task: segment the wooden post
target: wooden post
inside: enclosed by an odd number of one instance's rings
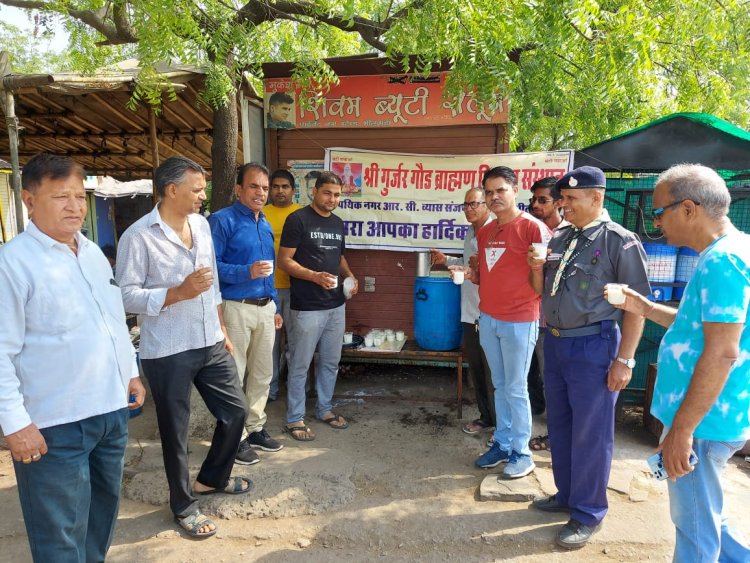
[[[159,155],[158,142],[155,113],[153,108],[149,106],[149,126],[150,142],[152,154],[152,167],[154,171],[157,169],[160,164],[160,159]]]
[[[6,90],[0,85],[0,97],[5,115],[9,139],[9,148],[12,172],[11,177],[11,186],[13,193],[17,230],[17,234],[24,232],[23,215],[23,205],[21,195],[21,182],[18,149],[18,119],[15,113],[14,97],[10,90]],[[0,54],[0,78],[10,74],[11,68],[8,52],[2,51]]]

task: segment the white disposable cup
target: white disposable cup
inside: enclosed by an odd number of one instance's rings
[[[334,289],[338,287],[338,282],[339,282],[338,278],[339,277],[332,274],[328,274],[334,277],[333,284],[333,286],[329,289]]]
[[[389,342],[394,342],[396,339],[395,333],[390,332],[392,333],[386,333],[386,340]]]
[[[366,335],[364,339],[365,345],[367,347],[372,347],[374,344],[374,339],[372,335],[368,334],[369,335]]]
[[[383,344],[384,340],[384,336],[380,335],[374,337],[374,346],[380,346]]]
[[[352,277],[347,277],[343,283],[343,289],[344,295],[346,299],[350,299],[352,296],[352,292],[354,288],[355,284],[355,279]]]
[[[403,331],[397,331],[395,337],[396,335],[396,340],[401,341],[405,340],[405,332]]]
[[[353,333],[351,332],[345,332],[344,335],[343,340],[344,344],[351,344],[353,341]]]
[[[540,243],[532,243],[534,250],[534,258],[542,260],[546,260],[547,256],[548,243],[538,242]]]
[[[607,299],[610,304],[616,305],[620,305],[625,303],[626,297],[623,291],[624,287],[625,288],[629,286],[625,284],[610,283],[605,286],[607,290]]]
[[[270,268],[270,272],[265,276],[268,277],[273,274],[274,262],[273,260],[263,260],[262,259],[261,264],[266,265]]]
[[[392,329],[386,329],[385,331],[385,335],[386,337],[390,335],[395,335],[395,331]]]
[[[463,284],[465,275],[463,270],[452,270],[452,279],[454,284],[459,285]]]

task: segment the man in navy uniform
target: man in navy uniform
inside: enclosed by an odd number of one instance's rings
[[[621,283],[644,295],[650,294],[645,251],[636,235],[610,220],[603,206],[606,179],[599,168],[584,166],[567,173],[555,185],[561,193],[565,219],[572,224],[555,231],[546,261],[533,259],[533,252],[528,252],[531,269],[543,268],[542,308],[547,324],[547,335],[544,346],[545,360],[545,389],[554,479],[558,491],[554,496],[534,501],[533,506],[543,511],[570,512],[570,521],[559,531],[556,541],[561,547],[572,549],[584,546],[598,529],[608,509],[606,494],[614,441],[614,410],[618,392],[626,387],[631,379],[637,345],[645,323],[640,315],[619,311],[604,299],[604,286],[609,283]]]

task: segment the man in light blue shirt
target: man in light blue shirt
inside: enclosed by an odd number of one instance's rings
[[[198,213],[206,197],[205,172],[201,166],[186,157],[176,156],[165,160],[154,173],[154,186],[160,198],[158,205],[126,230],[119,242],[117,261],[117,277],[126,311],[143,315],[140,344],[141,362],[155,403],[166,474],[170,492],[170,507],[178,523],[190,537],[203,538],[216,534],[216,525],[201,512],[197,496],[216,493],[241,494],[251,491],[252,482],[244,477],[230,477],[245,417],[246,405],[233,360],[229,354],[232,348],[223,323],[214,251],[208,222]],[[200,394],[209,410],[217,418],[210,448],[192,485],[188,466],[188,425],[190,414],[190,396],[193,385]]]
[[[112,269],[100,249],[79,233],[87,212],[83,169],[67,157],[42,154],[33,157],[23,169],[23,198],[31,220],[26,231],[0,249],[0,425],[13,458],[20,500],[34,561],[103,561],[110,545],[117,517],[124,456],[128,433],[128,410],[142,406],[146,392],[140,381],[119,289],[112,278]]]
[[[716,172],[703,166],[686,164],[672,167],[658,178],[653,197],[654,226],[661,229],[670,244],[688,247],[700,253],[699,261],[678,309],[654,303],[629,290],[623,308],[668,328],[661,342],[658,357],[658,371],[651,411],[665,426],[660,446],[665,468],[670,478],[669,487],[671,515],[676,528],[675,562],[700,561],[750,561],[750,549],[723,520],[723,495],[720,478],[728,460],[750,437],[750,328],[747,323],[750,310],[750,236],[736,230],[727,216],[731,198],[724,182]],[[689,462],[692,449],[699,461],[694,467]]]

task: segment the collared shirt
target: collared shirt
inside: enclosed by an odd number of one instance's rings
[[[464,323],[474,324],[478,321],[480,313],[479,308],[479,287],[475,284],[471,282],[464,282],[461,286],[461,322]],[[452,266],[459,265],[468,267],[470,257],[478,254],[478,247],[476,233],[472,225],[465,233],[463,255],[461,258],[455,257],[447,257],[446,262],[446,266]],[[495,220],[494,214],[490,214],[482,227]]]
[[[604,286],[608,283],[619,283],[628,284],[630,288],[644,295],[650,295],[650,287],[648,282],[646,254],[637,236],[616,223],[609,221],[603,216],[601,221],[582,232],[564,273],[560,279],[558,291],[552,297],[551,292],[556,274],[570,237],[574,236],[574,227],[570,225],[555,230],[549,245],[551,251],[544,266],[544,286],[542,296],[543,315],[548,326],[566,329],[582,327],[605,320],[622,321],[622,312],[608,303],[604,297]]]
[[[651,410],[652,414],[667,426],[672,426],[675,415],[684,399],[705,346],[704,323],[725,323],[742,325],[739,347],[740,353],[738,360],[731,366],[727,380],[717,399],[695,429],[695,438],[719,441],[737,441],[750,439],[750,249],[750,235],[734,232],[720,238],[702,252],[694,273],[687,285],[674,321],[663,336],[658,353],[658,372]]]
[[[190,214],[187,219],[192,233],[193,249],[187,249],[173,229],[161,218],[158,206],[127,229],[118,244],[116,279],[121,288],[126,311],[144,315],[140,335],[140,356],[144,359],[160,358],[189,350],[212,346],[223,339],[218,317],[217,307],[221,302],[217,269],[209,225],[205,218],[198,214]],[[163,309],[168,289],[179,286],[196,269],[205,266],[212,267],[214,274],[213,287],[192,299],[179,301]]]
[[[80,234],[76,235],[78,254],[74,254],[67,245],[56,241],[40,231],[32,221],[24,232],[0,248],[0,399],[0,424],[5,435],[11,434],[33,423],[40,428],[55,426],[118,410],[127,406],[129,380],[138,376],[135,354],[128,332],[119,288],[114,284],[111,267],[99,248]]]
[[[216,257],[221,293],[224,299],[237,300],[245,298],[256,299],[270,297],[276,302],[278,311],[278,299],[273,276],[250,279],[250,269],[253,263],[260,260],[274,260],[274,237],[271,226],[261,210],[256,220],[254,212],[240,202],[234,204],[211,214],[208,220],[210,226]]]

